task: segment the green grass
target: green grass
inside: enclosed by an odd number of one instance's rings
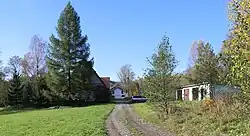
[[[136,113],[137,113],[143,118],[152,123],[157,124],[161,123],[161,121],[157,116],[156,112],[152,110],[152,108],[148,105],[144,103],[135,103],[137,104],[133,104],[133,107]]]
[[[3,115],[4,114],[0,115],[0,136],[46,136],[44,135],[56,136],[102,136],[106,134],[105,125],[105,120],[107,116],[113,108],[115,106],[112,104],[108,104],[106,105],[101,105],[85,107],[77,108],[60,109],[52,110],[38,110],[15,113]]]
[[[223,110],[219,113],[212,113],[202,112],[199,102],[182,102],[177,104],[178,108],[179,107],[186,109],[181,112],[177,112],[174,114],[167,115],[165,120],[161,119],[157,116],[157,112],[153,111],[151,107],[144,103],[137,104],[133,104],[134,109],[141,117],[150,122],[158,125],[175,134],[179,136],[205,136],[209,135],[214,136],[225,134],[233,136],[246,136],[250,135],[250,116],[239,116],[240,111],[235,109],[237,109],[235,105],[233,106],[222,107]]]

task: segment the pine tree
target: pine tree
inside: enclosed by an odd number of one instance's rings
[[[7,72],[12,74],[12,79],[9,81],[10,85],[10,86],[8,90],[8,99],[9,105],[14,106],[14,105],[18,107],[16,108],[19,108],[19,105],[22,104],[23,100],[23,85],[21,79],[21,61],[22,59],[18,56],[14,56],[9,59],[8,66],[6,70]]]
[[[82,36],[81,32],[80,23],[80,18],[77,13],[72,6],[70,2],[69,2],[61,13],[56,30],[57,30],[58,38],[53,35],[50,38],[49,50],[47,58],[48,69],[49,71],[48,81],[50,89],[55,91],[59,94],[63,94],[69,99],[74,99],[74,96],[80,91],[87,90],[90,85],[88,81],[91,75],[92,75],[93,59],[89,59],[90,51],[89,45],[87,42],[87,36]]]
[[[144,74],[143,90],[145,95],[149,98],[149,102],[153,103],[154,104],[160,104],[155,107],[159,107],[167,112],[170,102],[175,99],[175,92],[177,88],[178,84],[177,78],[173,72],[177,65],[177,61],[174,54],[172,50],[172,46],[169,42],[169,39],[165,34],[162,40],[158,46],[157,51],[152,55],[151,59],[148,59],[149,67]]]
[[[14,71],[12,79],[10,81],[10,86],[8,92],[8,99],[9,105],[14,106],[14,105],[17,106],[17,109],[19,105],[22,104],[23,100],[23,86],[20,78],[20,74],[16,71]]]

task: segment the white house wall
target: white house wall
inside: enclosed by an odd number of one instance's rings
[[[201,89],[203,88],[205,90],[205,94],[202,96],[204,96],[203,100],[204,99],[206,98],[211,99],[212,96],[213,98],[213,99],[218,97],[227,93],[233,93],[240,92],[240,89],[238,88],[228,86],[220,85],[202,84],[204,85],[199,85],[189,86],[179,89],[180,91],[181,89],[182,96],[182,100],[185,100],[185,94],[184,90],[187,89],[188,89],[189,94],[188,96],[188,100],[192,101],[193,99],[192,89],[194,88],[198,88],[199,92],[198,93],[198,101],[202,100],[201,97]],[[178,99],[178,89],[176,92],[176,99]]]
[[[113,95],[115,99],[118,99],[127,97],[127,94],[123,91],[121,90],[123,89],[117,88],[116,88],[112,91],[115,92],[111,95]],[[122,97],[122,95],[125,95],[125,97]]]
[[[210,98],[210,93],[211,89],[210,88],[210,84],[206,84],[204,85],[200,85],[188,87],[185,87],[181,89],[182,91],[182,100],[185,100],[185,94],[184,90],[187,89],[189,90],[189,94],[188,98],[191,102],[193,100],[193,96],[192,91],[193,88],[198,88],[199,92],[198,95],[198,99],[200,102],[201,98],[201,92],[200,92],[203,87],[207,92],[204,96],[206,98]],[[176,93],[176,98],[178,98],[177,94],[177,90]]]
[[[210,84],[204,84],[206,85],[201,85],[199,86],[199,90],[200,92],[202,88],[204,88],[206,92],[207,93],[203,96],[206,98],[210,98],[210,93],[211,89],[209,88],[211,88]],[[199,93],[199,97],[198,99],[200,102],[201,98],[201,93]]]
[[[192,101],[192,97],[193,97],[192,93],[192,89],[195,88],[200,87],[198,86],[193,86],[191,87],[186,87],[182,89],[183,99],[184,101],[185,99],[185,94],[184,90],[187,89],[189,90],[189,94],[188,98],[191,102]]]

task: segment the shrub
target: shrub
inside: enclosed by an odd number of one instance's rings
[[[202,101],[201,106],[202,111],[210,111],[215,107],[217,106],[215,101],[210,99],[204,99],[206,100]]]

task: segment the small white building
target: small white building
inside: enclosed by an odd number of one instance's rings
[[[122,83],[114,81],[110,81],[110,90],[111,94],[114,99],[123,99],[127,97],[128,97],[128,95],[125,90],[122,86]]]
[[[190,101],[194,100],[198,100],[198,101],[202,100],[206,98],[211,99],[216,99],[222,96],[226,96],[228,94],[238,92],[240,91],[240,89],[236,87],[227,86],[223,85],[213,85],[206,83],[202,84],[195,84],[183,86],[181,88],[176,91],[176,100],[190,100]]]
[[[125,99],[123,98],[128,97],[128,95],[124,90],[124,89],[118,86],[119,87],[115,87],[111,89],[111,93],[113,98],[116,99]]]

